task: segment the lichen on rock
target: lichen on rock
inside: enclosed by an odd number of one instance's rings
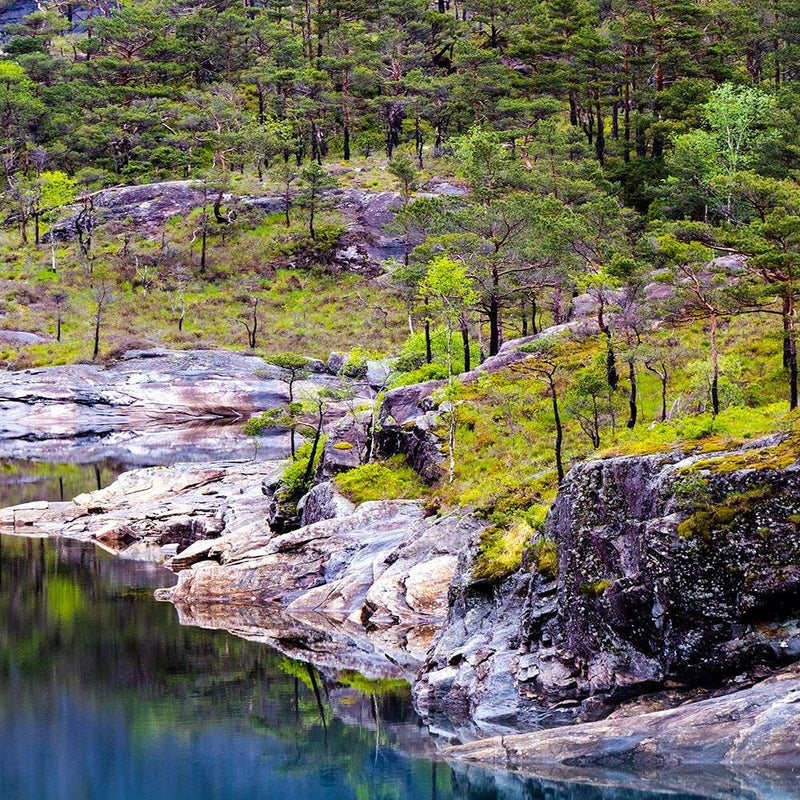
[[[447,714],[459,725],[494,733],[599,718],[630,699],[666,690],[689,692],[743,686],[800,657],[800,637],[793,622],[800,614],[800,472],[797,459],[786,462],[793,443],[773,439],[714,456],[672,453],[599,459],[574,466],[563,484],[543,530],[557,552],[557,578],[549,564],[532,551],[519,570],[497,586],[483,587],[468,580],[473,553],[466,558],[455,586],[448,623],[414,692],[428,720]],[[732,469],[708,469],[709,463],[738,465]]]

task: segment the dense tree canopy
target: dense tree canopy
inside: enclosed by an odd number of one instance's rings
[[[542,120],[565,117],[619,184],[626,199],[643,209],[649,182],[654,190],[668,172],[685,172],[692,157],[707,156],[706,168],[733,171],[758,162],[778,178],[797,167],[795,82],[798,76],[798,10],[792,0],[770,5],[726,0],[589,3],[584,0],[477,0],[461,3],[396,0],[377,5],[351,0],[340,2],[126,0],[120,4],[88,3],[93,15],[71,34],[70,5],[34,13],[9,28],[0,78],[5,181],[29,174],[36,149],[45,148],[50,167],[76,173],[90,163],[116,181],[192,174],[213,164],[248,170],[278,157],[321,160],[382,148],[390,157],[398,146],[411,145],[419,162],[452,146],[453,139],[477,124],[493,129],[524,158]],[[779,117],[782,131],[771,135],[769,127]]]

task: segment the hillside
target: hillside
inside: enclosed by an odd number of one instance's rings
[[[115,457],[138,446],[136,465],[171,464],[164,455],[182,436],[211,463],[129,473],[107,490],[4,510],[0,525],[31,535],[66,534],[120,553],[168,556],[179,583],[170,593],[184,621],[264,641],[292,657],[412,681],[415,707],[430,727],[463,738],[611,718],[587,730],[588,751],[635,715],[700,699],[713,716],[718,692],[753,691],[769,711],[797,675],[759,684],[798,660],[798,303],[800,288],[800,4],[797,0],[607,0],[390,0],[385,2],[284,0],[90,0],[81,4],[0,3],[0,290],[1,442],[6,456],[79,461],[88,448]],[[537,747],[551,747],[554,765],[583,733],[523,737],[512,754],[495,741],[451,753],[479,761],[531,767]],[[608,757],[633,758],[642,746],[638,729]],[[654,748],[672,758],[674,711]]]

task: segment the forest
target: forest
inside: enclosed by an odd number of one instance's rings
[[[795,0],[601,0],[447,0],[325,1],[88,0],[44,3],[3,30],[0,84],[2,187],[0,290],[3,328],[42,334],[35,344],[0,339],[0,358],[9,369],[115,358],[134,346],[230,347],[325,358],[331,350],[350,351],[350,364],[389,356],[393,371],[384,389],[434,379],[445,382],[449,471],[440,485],[426,488],[399,464],[367,464],[343,480],[352,492],[427,496],[432,504],[477,506],[493,522],[483,544],[487,576],[512,570],[569,465],[595,451],[644,453],[683,442],[738,441],[793,427],[798,403],[797,305],[800,262],[800,7]],[[355,271],[340,256],[354,241],[344,201],[390,193],[391,219],[377,227],[395,243],[392,256]],[[190,180],[196,199],[164,222],[106,214],[110,188]],[[457,381],[514,338],[531,336],[523,363]]]

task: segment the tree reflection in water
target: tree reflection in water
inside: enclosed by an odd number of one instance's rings
[[[614,780],[605,787],[523,777],[434,761],[433,739],[413,715],[407,685],[395,680],[370,680],[355,673],[322,674],[309,664],[291,660],[266,647],[225,633],[180,626],[172,606],[152,601],[153,588],[171,584],[175,577],[155,565],[115,558],[91,547],[67,540],[40,540],[0,536],[0,724],[0,800],[198,800],[261,800],[501,800],[543,798],[585,800],[642,800],[666,795],[635,791]]]

